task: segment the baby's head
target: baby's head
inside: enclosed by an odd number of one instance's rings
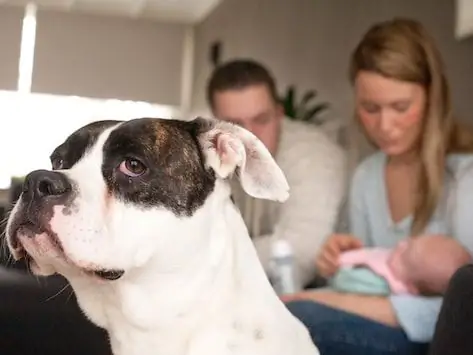
[[[468,251],[459,243],[451,238],[439,235],[433,235],[431,236],[422,236],[413,238],[400,242],[393,251],[388,262],[391,269],[397,278],[406,283],[411,292],[426,295],[439,295],[444,293],[448,285],[449,280],[458,268],[473,261]]]

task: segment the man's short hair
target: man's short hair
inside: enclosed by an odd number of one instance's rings
[[[256,61],[248,59],[237,59],[222,64],[214,70],[208,82],[207,89],[207,100],[210,107],[214,107],[214,96],[216,92],[230,90],[237,90],[244,89],[251,86],[258,85],[263,85],[267,87],[272,98],[275,102],[279,102],[279,98],[277,92],[275,80],[269,70],[260,63]]]

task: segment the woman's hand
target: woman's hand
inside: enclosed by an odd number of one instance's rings
[[[357,238],[351,235],[345,234],[334,234],[328,238],[328,239],[322,247],[319,254],[316,259],[316,266],[319,274],[323,277],[328,278],[334,275],[338,268],[338,259],[341,252],[360,248],[363,246],[361,241]]]

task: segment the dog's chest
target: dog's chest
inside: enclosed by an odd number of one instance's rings
[[[189,339],[187,332],[147,332],[129,328],[125,326],[109,332],[110,337],[110,341],[114,355],[188,355]]]
[[[235,305],[233,311],[220,312],[211,316],[211,312],[197,312],[191,317],[179,318],[172,322],[148,328],[149,324],[141,326],[137,323],[131,324],[120,314],[109,314],[109,324],[108,328],[112,346],[115,355],[231,355],[243,355],[280,354],[276,348],[279,340],[274,338],[276,329],[259,317],[253,318],[249,314],[255,315],[259,312],[248,312],[251,307],[243,308]],[[160,319],[159,314],[155,314],[155,318]]]
[[[110,338],[114,355],[230,355],[252,355],[271,354],[276,353],[271,349],[272,345],[267,340],[263,338],[263,334],[257,332],[248,334],[236,332],[230,328],[212,327],[206,330],[198,329],[177,329],[171,332],[133,332],[126,328],[116,329],[110,332]]]
[[[265,339],[262,331],[257,329],[253,330],[236,329],[232,326],[228,327],[213,327],[196,335],[192,340],[188,353],[185,355],[250,355],[271,354],[268,341]]]

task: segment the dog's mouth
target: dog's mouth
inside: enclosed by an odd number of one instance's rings
[[[119,279],[124,275],[124,271],[122,270],[96,270],[98,271],[93,271],[93,274],[98,277],[102,279],[110,281],[114,281]]]
[[[60,257],[66,264],[77,267],[67,256],[61,243],[55,233],[53,233],[29,222],[18,224],[11,232],[12,238],[11,242],[12,250],[12,255],[16,261],[22,260],[22,258],[29,267],[33,266],[37,267],[38,264],[33,255],[30,254],[24,246],[21,241],[22,238],[29,238],[34,239],[37,235],[46,234],[53,249],[56,257]],[[117,269],[89,269],[79,268],[86,274],[107,281],[114,281],[120,279],[126,271]]]

